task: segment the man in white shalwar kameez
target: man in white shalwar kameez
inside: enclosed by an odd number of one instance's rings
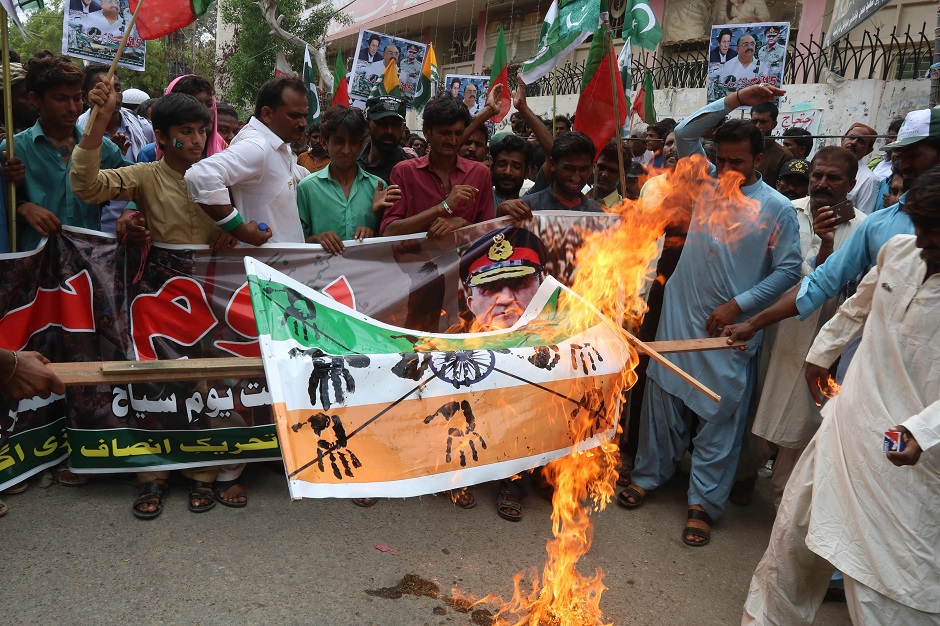
[[[811,623],[822,600],[834,567],[844,572],[846,597],[853,623],[860,625],[940,625],[940,378],[940,167],[919,178],[908,195],[906,207],[917,235],[899,235],[889,240],[879,252],[877,265],[867,275],[854,295],[822,329],[807,357],[807,379],[824,386],[828,369],[849,341],[865,327],[862,343],[847,373],[840,395],[824,408],[822,424],[797,465],[786,489],[767,549],[752,579],[741,624],[797,625]],[[890,429],[902,432],[908,448],[902,452],[882,453],[883,434]]]

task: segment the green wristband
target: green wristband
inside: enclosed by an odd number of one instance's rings
[[[239,212],[233,218],[220,225],[221,230],[225,232],[230,232],[234,230],[244,222]]]

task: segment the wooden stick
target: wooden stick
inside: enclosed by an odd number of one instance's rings
[[[647,344],[625,330],[622,332],[626,338],[635,348],[644,353],[683,380],[715,402],[720,402],[720,396],[689,374],[662,356],[660,352],[653,348],[653,344]],[[709,342],[707,349],[717,349],[733,347],[727,344],[727,338],[719,337],[711,340],[705,339],[688,340],[694,342]],[[678,347],[679,341],[660,343],[671,343],[674,347]],[[715,339],[723,342],[724,346],[716,345]],[[687,350],[674,350],[678,351],[693,351],[697,348],[691,348]]]
[[[138,5],[126,26],[120,43],[105,79],[106,82],[110,83],[114,75],[126,45],[128,39],[136,22],[137,16],[143,5],[145,0],[138,0]],[[96,104],[92,109],[84,130],[84,136],[88,135],[95,122],[99,109]]]
[[[7,148],[7,159],[13,159],[15,155],[14,150],[14,139],[15,129],[13,121],[12,89],[11,80],[9,32],[8,23],[8,13],[0,6],[0,38],[2,38],[2,52],[3,100],[4,120],[6,132]],[[14,183],[8,180],[7,199],[9,242],[11,252],[16,252],[17,240],[17,218],[16,187]]]
[[[51,363],[50,367],[67,386],[162,382],[225,378],[246,378],[265,377],[262,358],[245,358],[231,357],[152,361],[124,361]],[[731,348],[725,337],[644,343],[632,335],[627,334],[630,342],[643,352],[651,355],[655,354],[673,371],[679,370],[674,365],[662,358],[660,354]],[[684,373],[678,375],[691,380],[696,380]],[[706,395],[717,398],[710,390]]]
[[[616,64],[613,57],[614,49],[612,45],[612,39],[609,22],[605,17],[605,25],[604,32],[607,51],[609,71],[611,75],[611,82],[614,110],[614,118],[616,129],[614,138],[617,142],[618,148],[617,152],[618,160],[620,189],[621,193],[626,193],[626,173],[622,142],[622,127],[619,118],[619,95],[617,91],[617,75]]]

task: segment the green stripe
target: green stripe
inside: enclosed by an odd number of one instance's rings
[[[940,137],[940,108],[931,108],[930,111],[929,136],[934,137]]]
[[[191,0],[191,8],[193,13],[196,17],[200,17],[204,15],[207,11],[213,0]]]

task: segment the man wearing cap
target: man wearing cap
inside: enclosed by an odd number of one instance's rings
[[[849,128],[842,140],[841,146],[855,154],[859,162],[859,170],[856,183],[849,196],[855,206],[867,215],[872,213],[877,205],[880,182],[872,171],[867,167],[868,155],[872,152],[877,132],[870,126],[860,123],[854,123]]]
[[[780,171],[776,186],[777,191],[792,201],[794,201],[794,207],[799,199],[806,198],[809,192],[810,163],[802,159],[794,159],[785,163]]]
[[[31,127],[35,124],[39,116],[39,111],[31,104],[26,87],[26,71],[21,63],[11,62],[10,71],[12,90],[14,134]],[[0,77],[0,97],[3,92],[2,77]]]
[[[775,503],[779,503],[790,475],[803,450],[819,426],[821,415],[805,384],[804,373],[805,357],[819,329],[836,311],[838,298],[831,298],[803,322],[790,318],[779,323],[770,339],[761,346],[770,356],[759,403],[754,414],[751,433],[779,447],[773,469],[773,484]],[[800,229],[800,248],[803,261],[801,274],[806,277],[817,267],[822,266],[833,253],[840,248],[866,216],[856,209],[854,219],[833,226],[834,217],[828,207],[843,201],[854,184],[858,163],[851,152],[835,146],[826,146],[817,152],[807,173],[803,175],[803,187],[809,186],[809,196],[793,200]],[[743,454],[737,475],[751,487],[759,469],[766,464],[770,451],[766,446],[754,446],[765,450],[760,453]],[[805,161],[791,161],[787,165],[806,166]]]
[[[122,91],[122,106],[131,111],[136,113],[138,106],[142,103],[150,99],[150,96],[145,92],[139,89],[133,88]]]
[[[762,48],[758,57],[759,65],[759,73],[763,81],[776,86],[778,84],[776,81],[782,78],[783,66],[786,52],[783,46],[778,45],[778,40],[781,33],[779,27],[775,26],[770,26],[765,29],[765,44]]]
[[[405,118],[406,106],[403,100],[389,95],[369,97],[366,106],[366,117],[369,128],[369,140],[358,156],[358,163],[366,172],[382,179],[386,185],[390,183],[391,171],[397,163],[412,158],[401,148],[400,141],[405,129]]]
[[[861,223],[839,250],[830,256],[827,262],[802,279],[801,284],[789,291],[773,304],[745,322],[725,327],[723,334],[729,337],[729,342],[740,340],[748,341],[761,329],[794,315],[804,320],[831,298],[835,297],[848,282],[875,265],[881,247],[896,234],[914,234],[913,224],[903,209],[906,197],[906,191],[897,204],[874,213]],[[908,113],[895,142],[885,147],[892,149],[896,160],[895,166],[904,179],[905,190],[909,189],[917,178],[940,163],[940,109],[923,109]]]
[[[772,131],[776,127],[779,109],[773,102],[765,102],[751,108],[750,115],[751,121],[761,132],[764,136],[764,148],[763,157],[757,168],[764,182],[771,187],[775,187],[780,169],[784,163],[793,159],[792,155],[789,150],[776,142],[772,136]]]
[[[461,227],[491,219],[494,213],[491,176],[488,168],[483,164],[467,160],[457,155],[461,139],[472,119],[465,105],[445,92],[434,98],[426,106],[423,113],[423,131],[430,148],[429,155],[398,163],[392,170],[390,181],[401,189],[401,197],[386,213],[379,230],[383,236],[390,236],[426,232],[430,238],[439,238]]]

